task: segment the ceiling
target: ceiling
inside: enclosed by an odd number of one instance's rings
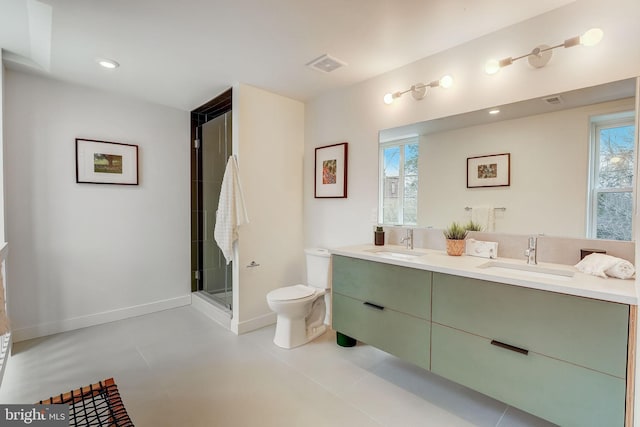
[[[567,4],[575,0],[268,0],[1,0],[0,5],[0,45],[6,67],[44,74],[52,78],[131,95],[145,100],[186,110],[192,110],[238,82],[249,84],[302,101],[307,101],[329,90],[349,86]],[[325,74],[304,65],[324,53],[334,56],[348,65]],[[111,58],[122,64],[117,70],[106,70],[96,66],[97,57]]]

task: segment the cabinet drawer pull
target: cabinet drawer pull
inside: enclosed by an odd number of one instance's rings
[[[491,344],[502,348],[526,355],[528,355],[528,350],[514,346],[495,340],[491,340]]]
[[[363,304],[381,311],[384,310],[384,307],[379,305],[368,302],[363,302]]]

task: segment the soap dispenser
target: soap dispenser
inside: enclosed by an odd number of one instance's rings
[[[374,232],[374,244],[378,246],[382,246],[384,245],[385,233],[382,226],[377,226]]]

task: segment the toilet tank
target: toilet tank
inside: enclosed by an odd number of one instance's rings
[[[305,250],[307,278],[307,285],[310,286],[321,289],[326,289],[330,288],[330,254],[327,249],[319,248],[309,248]]]

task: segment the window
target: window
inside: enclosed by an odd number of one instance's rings
[[[633,111],[614,115],[594,117],[591,122],[592,138],[591,145],[592,155],[589,198],[588,237],[593,238],[619,240],[632,240],[633,193],[635,162],[635,135],[634,116]]]
[[[383,224],[406,225],[415,225],[417,220],[418,174],[418,166],[419,142],[417,136],[409,138],[381,143],[380,148],[380,194],[379,219]]]

